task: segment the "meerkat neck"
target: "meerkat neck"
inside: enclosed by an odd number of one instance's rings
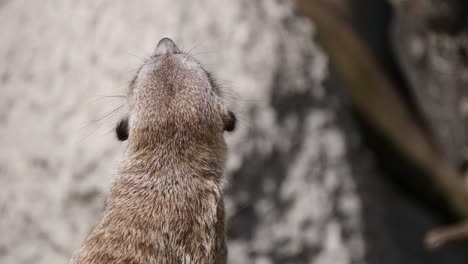
[[[167,144],[163,145],[147,145],[143,147],[140,145],[133,145],[130,143],[127,153],[127,157],[121,169],[122,172],[133,173],[145,173],[155,175],[163,174],[166,175],[187,175],[198,176],[215,180],[221,181],[224,168],[225,155],[226,149],[218,146],[214,147],[209,144],[189,144],[182,147],[178,144],[168,146]],[[224,141],[220,144],[224,147]]]

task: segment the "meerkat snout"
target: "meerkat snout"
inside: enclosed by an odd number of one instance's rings
[[[163,38],[158,43],[154,53],[157,55],[174,54],[181,53],[181,52],[172,40],[173,39],[167,38]]]

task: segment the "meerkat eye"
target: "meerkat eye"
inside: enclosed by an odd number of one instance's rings
[[[129,136],[128,121],[128,117],[125,117],[117,124],[116,129],[116,133],[118,140],[123,141],[127,140]]]
[[[228,116],[224,121],[224,130],[228,132],[232,132],[235,129],[236,125],[237,119],[233,112],[232,111],[228,111]]]

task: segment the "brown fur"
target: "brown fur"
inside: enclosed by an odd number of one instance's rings
[[[128,149],[112,188],[102,220],[86,240],[81,248],[73,257],[70,263],[128,263],[141,264],[204,263],[211,264],[226,263],[227,252],[225,241],[224,212],[223,197],[221,189],[226,150],[223,132],[232,128],[235,118],[224,104],[217,86],[201,66],[189,56],[176,49],[171,52],[164,51],[159,55],[158,50],[141,68],[129,88],[129,101],[130,111],[129,118],[121,121],[117,128],[118,137],[123,140],[128,137],[129,143]]]

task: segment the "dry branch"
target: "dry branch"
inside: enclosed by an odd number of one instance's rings
[[[436,249],[450,242],[461,240],[468,240],[468,221],[466,221],[457,225],[440,228],[435,229],[430,231],[426,236],[425,241],[426,247],[430,249]]]
[[[337,18],[327,6],[326,1],[314,0],[296,0],[297,5],[302,13],[313,20],[316,26],[319,37],[331,60],[343,81],[353,104],[363,117],[393,143],[402,154],[427,173],[429,184],[433,185],[453,211],[461,218],[468,218],[468,193],[463,182],[454,168],[415,120],[414,116],[395,91],[394,85],[364,44],[356,35],[348,24]]]

